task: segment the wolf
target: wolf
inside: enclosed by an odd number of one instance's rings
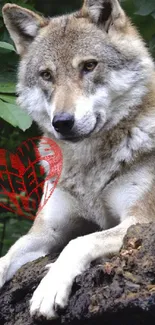
[[[155,82],[154,63],[144,42],[117,0],[85,0],[80,11],[58,17],[50,18],[45,18],[29,10],[13,4],[6,4],[3,8],[3,15],[6,26],[14,42],[21,59],[19,67],[17,91],[20,107],[29,113],[43,131],[44,136],[55,139],[62,151],[63,157],[63,170],[56,189],[41,212],[37,216],[30,231],[13,245],[5,256],[0,259],[0,286],[13,277],[16,271],[24,264],[47,254],[61,251],[57,260],[49,265],[47,273],[35,291],[30,302],[30,312],[32,316],[53,319],[57,318],[57,309],[66,307],[75,277],[89,268],[92,261],[114,255],[119,251],[128,228],[133,224],[152,222],[155,218]],[[44,147],[40,145],[40,151],[44,153]],[[50,188],[51,182],[44,184]]]

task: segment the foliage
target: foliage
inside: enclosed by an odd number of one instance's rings
[[[0,216],[0,256],[5,255],[9,248],[15,241],[29,230],[31,223],[29,220],[23,219],[19,217],[11,215],[13,214],[8,212],[6,214],[5,212],[5,217],[2,213]]]
[[[17,60],[18,60],[15,49],[11,42],[10,38],[5,28],[1,16],[0,19],[0,68],[1,72],[0,79],[0,117],[15,127],[18,127],[24,131],[30,127],[32,123],[30,117],[19,108],[16,103],[15,89],[16,77],[16,72]]]
[[[133,23],[138,27],[139,31],[144,38],[148,46],[150,51],[154,58],[155,58],[155,1],[153,0],[125,0],[121,3],[126,11],[131,18]]]
[[[0,148],[6,148],[13,151],[16,147],[20,145],[22,141],[29,137],[38,136],[39,132],[36,125],[31,120],[29,116],[25,112],[21,111],[16,102],[16,90],[15,90],[18,59],[13,43],[10,38],[4,24],[2,17],[1,10],[3,5],[8,1],[0,0]],[[155,0],[122,0],[122,5],[135,24],[144,38],[152,54],[155,58]],[[31,222],[15,216],[10,213],[3,213],[0,214],[0,254],[4,254],[10,245],[30,227]],[[41,12],[47,15],[56,15],[62,13],[66,13],[72,10],[75,10],[81,6],[82,0],[51,0],[53,1],[45,0],[10,0],[9,2],[18,4],[27,8]]]

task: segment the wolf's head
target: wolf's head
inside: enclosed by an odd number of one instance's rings
[[[44,131],[53,135],[58,139],[77,140],[114,126],[123,118],[128,116],[142,101],[148,90],[149,80],[153,70],[153,63],[138,33],[131,24],[117,0],[85,0],[82,9],[78,12],[72,14],[54,18],[46,19],[28,10],[12,4],[6,4],[3,9],[4,21],[16,46],[17,51],[22,56],[19,71],[19,80],[18,84],[19,102],[22,107],[27,110]]]

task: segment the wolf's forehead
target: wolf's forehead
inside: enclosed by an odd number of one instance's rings
[[[47,67],[57,71],[61,69],[61,71],[70,71],[74,65],[74,63],[81,62],[85,60],[94,58],[103,62],[107,67],[117,69],[124,67],[132,59],[128,57],[128,53],[121,53],[120,47],[118,48],[110,41],[108,35],[102,30],[98,28],[93,24],[83,19],[70,18],[62,17],[52,19],[49,25],[42,30],[36,41],[32,46],[27,59],[27,70],[34,65],[34,70],[38,70],[40,67],[45,68]]]
[[[40,39],[40,43],[42,44],[41,51],[42,52],[46,51],[46,56],[48,52],[52,57],[52,55],[57,57],[57,60],[60,56],[62,58],[63,54],[68,57],[72,57],[78,53],[82,55],[88,55],[92,51],[92,55],[96,53],[101,51],[101,47],[104,46],[104,33],[98,30],[91,24],[87,23],[83,20],[62,18],[57,20],[55,18],[51,23],[47,28],[47,29],[43,31],[42,36]]]

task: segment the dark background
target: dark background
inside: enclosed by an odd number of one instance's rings
[[[15,101],[16,100],[15,91],[16,78],[18,62],[19,59],[12,46],[13,44],[9,37],[8,33],[5,28],[2,17],[1,9],[6,2],[16,3],[17,4],[42,13],[48,16],[63,14],[80,8],[82,1],[78,0],[24,0],[6,1],[0,0],[0,149],[2,148],[14,151],[16,147],[20,145],[24,140],[34,136],[39,136],[40,132],[35,124],[30,119],[28,116],[21,112]],[[138,28],[145,40],[153,57],[155,58],[155,0],[122,0],[122,5]],[[32,221],[26,219],[8,212],[0,207],[0,255],[3,255],[16,240],[30,228]],[[5,199],[0,192],[0,203]]]

